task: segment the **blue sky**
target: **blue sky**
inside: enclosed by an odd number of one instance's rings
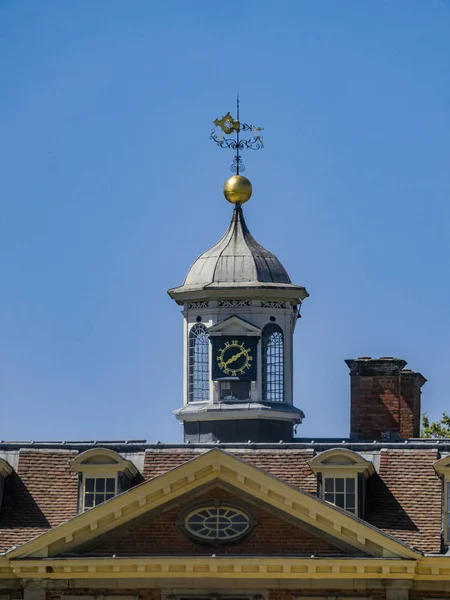
[[[265,149],[244,157],[255,194],[244,210],[252,235],[281,259],[295,283],[306,286],[311,295],[304,303],[295,341],[295,403],[307,413],[299,436],[347,436],[349,427],[349,378],[344,359],[359,356],[398,356],[430,380],[423,389],[423,409],[435,419],[449,404],[448,374],[450,363],[450,35],[450,2],[443,0],[408,0],[365,2],[356,0],[212,1],[92,0],[23,2],[0,0],[0,181],[2,216],[0,227],[1,276],[0,281],[0,439],[137,439],[180,441],[183,433],[171,413],[182,404],[182,316],[165,291],[181,283],[192,261],[223,234],[231,216],[231,207],[222,197],[222,184],[229,175],[230,154],[207,140],[212,120],[232,109],[239,89],[242,119],[264,127]]]

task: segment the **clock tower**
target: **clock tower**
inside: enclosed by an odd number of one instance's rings
[[[234,207],[230,224],[222,238],[212,247],[199,256],[189,270],[183,285],[169,290],[169,295],[183,308],[184,326],[184,381],[183,406],[175,411],[175,415],[183,424],[185,442],[243,442],[272,443],[293,441],[293,426],[302,422],[303,412],[294,406],[293,387],[293,336],[302,302],[308,295],[305,288],[292,283],[288,274],[277,257],[258,243],[250,233],[245,221],[242,206],[251,197],[252,187],[249,180],[238,174],[228,179],[224,187],[224,196]],[[237,149],[244,147],[238,132],[252,127],[235,120],[229,115],[216,122],[226,134],[235,128]],[[242,166],[238,150],[235,159],[236,172]],[[217,138],[212,134],[213,139],[220,145],[231,141]],[[246,140],[250,145],[255,140]]]

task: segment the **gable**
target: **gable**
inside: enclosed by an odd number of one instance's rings
[[[232,315],[208,328],[207,330],[210,336],[231,335],[240,335],[259,336],[261,333],[261,329],[241,318],[235,315]]]
[[[342,556],[346,553],[343,547],[338,547],[318,531],[312,532],[270,510],[269,505],[252,501],[251,497],[242,495],[236,487],[215,485],[200,493],[191,493],[180,499],[176,505],[155,516],[144,517],[136,522],[132,522],[118,532],[113,531],[98,543],[94,543],[80,550],[79,555],[104,556],[140,556],[174,554],[181,555],[210,555],[212,551],[217,556],[230,554],[251,555],[311,555]],[[184,514],[192,507],[210,505],[217,502],[241,507],[253,517],[254,525],[249,534],[241,539],[217,546],[192,539],[183,529],[181,522]],[[347,554],[352,552],[349,547]]]

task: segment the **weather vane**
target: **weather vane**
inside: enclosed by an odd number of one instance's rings
[[[215,128],[211,129],[210,137],[216,144],[222,148],[229,148],[236,151],[232,165],[230,166],[230,170],[238,175],[246,170],[245,169],[240,152],[244,149],[248,149],[257,150],[264,147],[262,138],[259,133],[263,128],[239,122],[239,94],[237,97],[237,109],[236,120],[229,112],[221,118],[213,121]],[[240,139],[240,132],[252,132],[254,136],[247,139]],[[230,135],[235,134],[235,138],[225,136],[217,130],[221,130],[226,135]]]

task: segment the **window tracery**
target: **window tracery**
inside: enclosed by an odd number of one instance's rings
[[[274,323],[270,323],[263,328],[262,335],[262,384],[263,400],[267,402],[284,402],[284,338],[282,328]]]
[[[209,336],[204,325],[200,323],[196,323],[191,329],[189,335],[189,402],[209,401]]]
[[[225,503],[217,500],[212,503],[201,504],[192,509],[187,511],[181,519],[180,524],[182,528],[189,537],[214,545],[236,540],[248,534],[252,528],[256,523],[255,519],[243,508],[233,504]]]

